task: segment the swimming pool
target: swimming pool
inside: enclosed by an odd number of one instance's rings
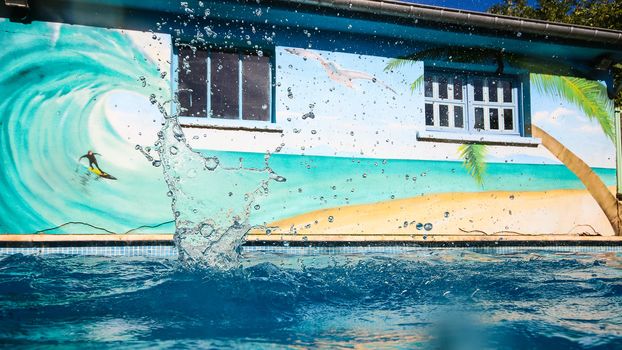
[[[616,248],[538,249],[532,248],[442,249],[414,248],[323,250],[302,252],[284,248],[268,251],[259,249],[244,252],[240,268],[227,271],[183,269],[175,258],[82,256],[74,255],[0,255],[0,343],[15,348],[74,348],[86,346],[97,348],[228,348],[259,349],[284,348],[414,348],[463,349],[597,349],[620,348],[622,343],[622,254]]]

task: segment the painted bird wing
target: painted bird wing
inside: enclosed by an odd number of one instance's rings
[[[358,79],[371,80],[372,82],[380,84],[382,87],[394,93],[394,95],[398,93],[388,85],[382,81],[373,76],[373,75],[363,72],[347,70],[342,70],[338,73],[340,74],[347,78],[351,80],[354,79]]]

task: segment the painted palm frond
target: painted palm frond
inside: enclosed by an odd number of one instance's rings
[[[478,184],[483,187],[486,164],[485,158],[487,153],[487,146],[480,144],[462,144],[458,149],[460,156],[463,160],[463,165],[467,171],[475,180]]]
[[[415,63],[415,61],[409,59],[401,58],[392,58],[394,59],[390,59],[384,69],[385,72],[401,68],[401,67],[411,65]]]
[[[607,94],[606,87],[598,82],[575,77],[557,76],[541,74],[532,74],[530,79],[532,84],[537,88],[540,93],[556,98],[558,97],[568,102],[578,108],[591,120],[596,120],[599,124],[606,135],[613,141],[614,135],[613,102],[608,98]]]
[[[424,75],[422,75],[412,82],[410,86],[411,93],[414,93],[424,82]]]

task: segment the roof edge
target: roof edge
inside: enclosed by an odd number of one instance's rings
[[[371,14],[423,20],[461,25],[469,25],[508,32],[517,32],[550,36],[558,38],[570,39],[608,44],[622,44],[622,31],[552,22],[472,11],[454,9],[389,0],[277,0],[282,2],[338,9]]]

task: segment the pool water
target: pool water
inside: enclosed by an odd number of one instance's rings
[[[185,271],[176,260],[149,258],[13,255],[0,256],[0,344],[14,348],[226,348],[257,349],[310,348],[535,349],[622,349],[622,253],[602,251],[586,252],[558,252],[530,249],[507,252],[458,249],[403,249],[398,252],[302,255],[268,252],[245,253],[241,268],[228,271],[205,270]]]

